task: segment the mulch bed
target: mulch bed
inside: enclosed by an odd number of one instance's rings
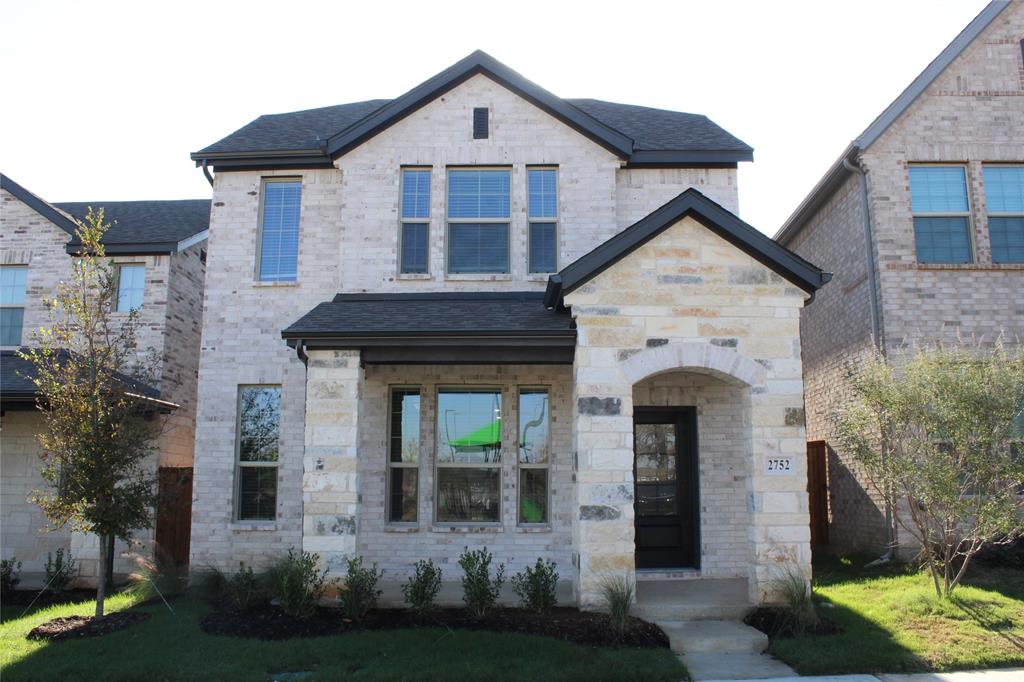
[[[295,620],[275,606],[263,605],[247,611],[238,611],[222,606],[216,607],[201,620],[201,629],[208,634],[263,639],[282,639],[331,635],[353,631],[425,628],[430,627],[506,632],[544,636],[588,646],[618,646],[656,648],[668,648],[668,637],[657,626],[637,618],[632,618],[622,638],[616,638],[609,628],[606,614],[579,611],[574,608],[556,608],[547,614],[538,614],[518,609],[496,609],[483,618],[477,618],[464,609],[440,609],[423,618],[406,609],[372,609],[361,623],[346,621],[337,609],[320,608],[314,616],[306,620]]]
[[[775,607],[759,607],[750,613],[744,620],[746,624],[759,630],[774,639],[786,639],[796,637],[797,633],[792,630],[783,609]],[[840,634],[845,631],[838,623],[819,613],[818,623],[812,628],[807,629],[801,634],[814,636]]]
[[[98,636],[121,630],[149,618],[149,613],[133,611],[122,611],[109,614],[99,619],[92,616],[82,616],[78,615],[53,619],[34,628],[27,635],[27,639],[56,641],[68,639],[78,639]]]
[[[43,592],[41,595],[39,590],[16,590],[2,594],[2,602],[4,606],[18,606],[27,607],[31,603],[33,608],[82,602],[94,600],[96,596],[96,589],[73,589],[58,593]]]

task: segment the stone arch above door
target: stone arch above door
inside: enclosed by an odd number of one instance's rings
[[[621,364],[623,375],[631,384],[635,384],[649,377],[665,372],[679,370],[703,370],[728,377],[750,387],[761,385],[765,381],[766,373],[765,367],[732,349],[699,342],[677,342],[646,349],[631,356]]]

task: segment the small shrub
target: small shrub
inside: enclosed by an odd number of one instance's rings
[[[541,614],[551,610],[557,604],[556,587],[559,576],[557,572],[555,563],[538,558],[536,564],[513,576],[511,582],[514,591],[519,597],[524,607]]]
[[[191,570],[189,589],[191,593],[200,598],[216,601],[225,598],[228,579],[222,571],[213,565],[207,565],[202,567]]]
[[[417,561],[414,565],[414,573],[402,588],[405,601],[409,604],[412,609],[421,615],[428,612],[434,608],[434,601],[441,587],[442,570],[429,559],[425,561]]]
[[[307,552],[297,552],[291,547],[286,557],[277,563],[273,570],[276,595],[284,612],[295,618],[304,619],[313,615],[326,586],[326,568],[322,571],[318,570],[319,554]]]
[[[808,630],[812,630],[818,623],[818,618],[813,603],[810,584],[803,572],[791,565],[786,565],[780,575],[772,581],[772,588],[781,597],[783,602],[777,634],[799,636]]]
[[[477,617],[483,617],[495,605],[504,581],[504,564],[499,565],[493,580],[490,574],[490,567],[493,557],[485,547],[479,550],[469,551],[468,546],[460,556],[458,562],[464,573],[462,580],[464,602],[469,610]]]
[[[10,559],[4,559],[0,560],[0,592],[7,594],[13,591],[20,582],[20,571],[22,563],[13,555]]]
[[[346,618],[359,622],[375,604],[382,592],[375,586],[384,572],[379,570],[376,562],[369,568],[364,567],[362,557],[347,559],[347,575],[344,587],[339,594],[339,601],[342,611]]]
[[[602,578],[598,585],[603,605],[609,614],[609,626],[618,638],[626,632],[629,620],[629,612],[634,599],[634,586],[632,580],[626,575],[610,575]]]
[[[225,578],[222,573],[220,579],[224,579],[223,592],[229,603],[234,608],[241,611],[250,610],[259,603],[267,600],[269,591],[266,578],[254,573],[251,567],[245,566],[244,562],[240,562],[238,570],[229,578]],[[211,578],[211,587],[215,587],[217,578]]]
[[[131,590],[144,599],[153,598],[165,598],[183,593],[187,585],[187,578],[168,553],[156,546],[153,558],[140,557],[135,560],[139,570],[128,577],[132,584]]]
[[[45,573],[47,589],[53,594],[61,594],[77,575],[77,563],[70,551],[59,547],[54,555],[48,552],[45,568]]]

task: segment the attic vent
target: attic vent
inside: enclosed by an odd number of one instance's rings
[[[488,108],[484,107],[478,107],[473,109],[473,139],[486,139],[489,137],[488,122]]]

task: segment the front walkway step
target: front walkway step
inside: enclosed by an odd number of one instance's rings
[[[638,582],[635,615],[650,621],[741,620],[751,610],[746,579],[701,579],[682,581],[650,581]]]
[[[796,677],[796,672],[790,667],[766,654],[744,653],[695,652],[682,655],[681,659],[695,681],[720,680],[740,680]]]
[[[768,637],[763,632],[737,621],[707,621],[675,622],[664,621],[657,623],[669,638],[671,649],[678,653],[760,653],[766,650],[769,644]]]

